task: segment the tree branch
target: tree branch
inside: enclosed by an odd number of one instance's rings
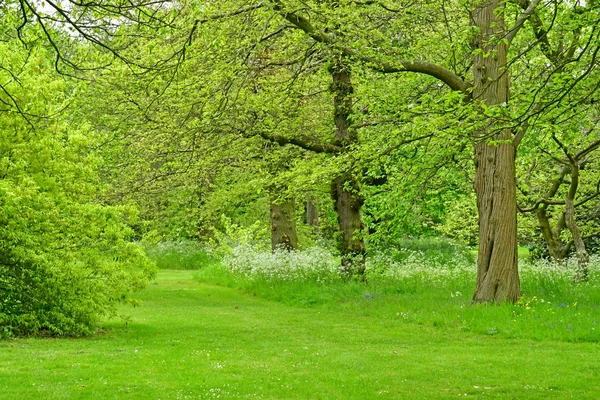
[[[387,11],[394,13],[406,12],[406,10],[398,9],[394,9],[384,4],[380,1],[373,0],[369,0],[363,1],[353,0],[353,3],[360,6],[376,5],[386,10]]]
[[[582,150],[575,155],[575,159],[578,161],[590,153],[596,150],[600,147],[600,140],[598,140],[586,148]]]
[[[287,11],[281,0],[273,0],[273,9],[288,21],[303,31],[315,41],[332,46],[339,51],[345,56],[362,62],[367,64],[374,70],[384,73],[388,73],[411,72],[424,74],[436,78],[444,83],[453,90],[462,92],[466,95],[470,96],[469,85],[458,76],[451,71],[441,66],[432,63],[416,61],[401,60],[394,64],[381,61],[369,56],[360,53],[355,50],[340,43],[331,35],[319,31],[312,25],[308,19],[294,12]]]
[[[282,146],[289,144],[294,145],[303,149],[317,153],[326,153],[335,154],[343,152],[345,150],[342,147],[330,144],[324,143],[316,143],[312,142],[307,138],[289,138],[277,135],[272,135],[262,131],[257,132],[257,134],[264,139]]]
[[[539,4],[540,0],[533,0],[529,5],[524,11],[518,19],[513,27],[509,31],[506,37],[510,47],[510,44],[516,35],[520,30],[524,24],[527,19],[532,15],[535,10],[536,6]]]
[[[560,64],[560,53],[553,50],[548,38],[548,30],[545,29],[543,21],[538,14],[531,10],[530,14],[527,19],[531,21],[533,28],[534,34],[541,45],[541,49],[545,56],[554,64]],[[515,0],[514,2],[526,12],[530,9],[531,4],[536,3],[536,1],[531,2],[528,0]]]
[[[590,201],[600,196],[600,180],[597,184],[595,193],[589,196],[575,204],[575,207],[578,207],[585,204]]]
[[[543,198],[544,199],[538,199],[532,206],[525,208],[518,206],[519,211],[522,213],[531,212],[537,210],[537,208],[541,205],[564,205],[566,201],[555,200],[551,200]]]

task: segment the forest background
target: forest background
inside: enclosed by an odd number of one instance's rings
[[[381,280],[402,291],[402,276],[441,271],[461,277],[460,293],[470,284],[474,302],[523,302],[523,273],[540,280],[540,270],[518,262],[519,246],[529,248],[531,265],[543,265],[574,290],[597,288],[600,181],[598,160],[600,7],[595,1],[297,1],[148,2],[144,1],[56,2],[17,0],[0,5],[0,113],[0,323],[3,337],[25,334],[78,335],[92,332],[101,318],[111,315],[156,273],[156,264],[171,267],[207,267],[241,277],[370,285]]]

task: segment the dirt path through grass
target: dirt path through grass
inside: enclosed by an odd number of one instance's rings
[[[426,399],[468,397],[473,398],[540,399],[600,399],[600,346],[594,343],[537,342],[459,333],[404,322],[400,319],[382,319],[341,310],[294,308],[248,296],[231,289],[196,283],[190,271],[162,271],[157,281],[138,294],[143,306],[128,311],[132,317],[126,328],[122,322],[105,323],[107,334],[87,339],[31,339],[0,342],[0,399],[7,399],[273,399]]]

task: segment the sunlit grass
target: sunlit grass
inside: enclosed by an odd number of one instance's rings
[[[445,264],[447,257],[438,258],[427,256],[425,252],[405,250],[401,262],[384,254],[371,255],[367,264],[368,283],[344,281],[338,277],[335,266],[337,259],[329,253],[330,260],[326,262],[327,253],[310,251],[295,253],[282,252],[274,254],[245,247],[237,250],[221,264],[215,264],[200,271],[197,276],[200,281],[231,287],[256,296],[294,306],[350,310],[384,318],[400,318],[407,322],[462,332],[471,332],[484,335],[539,340],[600,341],[600,259],[594,257],[590,266],[590,281],[576,285],[573,281],[576,268],[574,260],[561,265],[546,261],[526,259],[521,262],[521,280],[523,297],[515,304],[475,305],[470,301],[475,288],[475,264],[465,257],[449,265]]]
[[[338,307],[306,307],[290,306],[246,295],[232,289],[199,283],[192,278],[192,271],[161,271],[157,282],[138,294],[143,306],[130,310],[130,322],[113,321],[105,324],[106,334],[86,339],[23,339],[0,342],[0,399],[248,399],[433,399],[458,397],[540,399],[554,398],[597,399],[600,395],[598,380],[600,349],[596,343],[577,343],[551,340],[533,341],[452,328],[448,323],[435,324],[412,318],[407,306],[417,303],[418,292],[400,294],[396,297],[380,296],[353,298]],[[463,297],[442,296],[438,298],[426,293],[423,311],[440,300],[462,303]],[[485,307],[471,307],[468,318],[476,318]],[[429,321],[443,320],[443,313]]]

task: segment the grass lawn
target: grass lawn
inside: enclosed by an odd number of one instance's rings
[[[132,315],[129,324],[114,320],[105,324],[106,334],[84,339],[21,339],[0,342],[0,399],[246,399],[427,399],[464,397],[473,398],[541,399],[600,399],[600,344],[592,342],[577,343],[563,341],[514,339],[434,326],[361,312],[353,308],[307,308],[288,306],[246,295],[232,289],[200,283],[192,279],[194,271],[161,271],[156,282],[137,295],[143,306],[127,311]]]

